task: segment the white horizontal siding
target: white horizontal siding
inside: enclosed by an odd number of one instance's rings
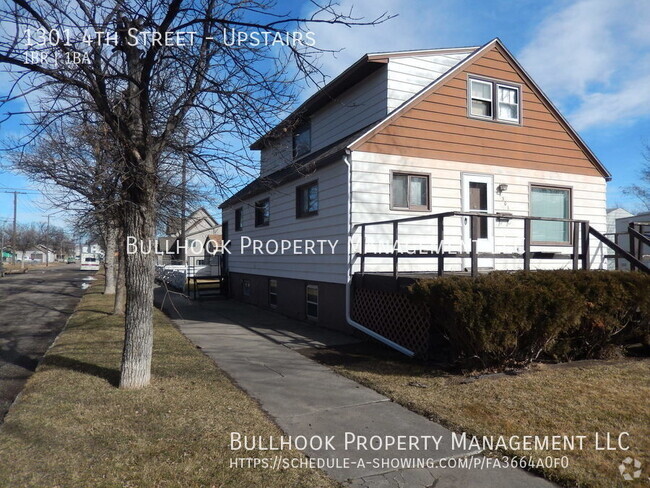
[[[384,66],[349,89],[336,99],[312,115],[311,120],[311,145],[312,151],[316,151],[343,138],[368,125],[385,117],[387,113],[386,98],[387,83],[386,68]]]
[[[228,222],[228,237],[231,242],[231,254],[229,258],[229,270],[233,272],[336,283],[345,283],[347,274],[347,167],[342,161],[331,165],[303,178],[223,210],[223,220]],[[339,242],[333,255],[326,246],[327,253],[322,254],[283,255],[253,254],[251,248],[241,253],[241,236],[264,241],[273,240],[316,240],[321,239]],[[296,219],[296,187],[316,179],[319,183],[319,211],[317,216]],[[254,203],[266,197],[270,197],[270,225],[265,227],[254,227]],[[243,211],[243,231],[234,231],[234,210],[241,207]]]
[[[529,184],[536,183],[557,186],[568,186],[572,188],[572,207],[574,219],[589,220],[592,226],[601,231],[606,228],[606,185],[604,179],[599,177],[486,165],[368,153],[354,152],[352,156],[352,216],[353,224],[425,215],[426,213],[395,211],[390,210],[390,170],[407,171],[430,174],[432,209],[430,213],[461,210],[461,176],[462,172],[493,175],[494,185],[507,184],[509,188],[500,195],[494,193],[494,212],[510,212],[515,215],[529,215]],[[399,241],[407,249],[430,249],[437,244],[437,223],[433,220],[400,225],[399,232]],[[511,220],[507,222],[494,222],[495,253],[523,252],[523,221]],[[374,243],[376,250],[386,250],[392,241],[392,227],[388,225],[367,227],[367,251],[374,250],[368,243]],[[445,241],[451,250],[461,251],[462,231],[461,217],[452,217],[445,220]],[[437,268],[434,258],[412,258],[400,260],[400,271],[431,271]],[[366,271],[390,271],[392,264],[390,260],[367,259]],[[535,260],[532,264],[533,269],[571,267],[569,260],[545,261]],[[497,259],[496,269],[518,269],[522,267],[522,260]],[[592,256],[592,267],[601,268],[601,246],[591,238]],[[533,250],[555,252],[566,254],[573,252],[570,247],[533,246]],[[461,259],[454,259],[446,263],[450,271],[461,270]],[[358,249],[360,234],[357,230],[353,241]]]
[[[390,113],[434,81],[456,64],[466,58],[472,51],[462,53],[416,56],[396,57],[389,60],[388,67],[387,96],[388,112]]]

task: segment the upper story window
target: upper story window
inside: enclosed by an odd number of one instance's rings
[[[429,176],[421,174],[413,174],[393,172],[391,176],[391,209],[398,210],[405,210],[426,211],[430,209],[429,186]]]
[[[310,152],[311,150],[311,131],[310,122],[306,122],[298,127],[293,131],[293,157],[298,158]]]
[[[265,226],[269,225],[270,221],[270,202],[269,198],[268,198],[255,202],[255,227]]]
[[[564,219],[571,219],[571,189],[567,188],[537,185],[531,185],[530,190],[530,216]],[[570,223],[559,221],[545,221],[532,221],[531,226],[531,239],[533,244],[548,244],[567,245],[571,243],[570,230]]]
[[[318,214],[319,201],[318,194],[318,180],[300,186],[296,188],[296,217],[298,218],[312,216]]]
[[[243,228],[243,208],[239,208],[235,210],[235,231],[241,231]]]
[[[520,88],[517,86],[489,80],[469,78],[469,113],[471,117],[480,118],[505,122],[520,123]]]

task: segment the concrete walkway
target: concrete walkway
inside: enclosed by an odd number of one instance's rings
[[[164,309],[175,321],[185,335],[209,356],[251,396],[259,401],[262,407],[289,436],[334,436],[332,443],[336,450],[303,449],[309,457],[322,459],[331,466],[323,468],[330,477],[355,487],[462,488],[486,487],[503,488],[545,488],[556,486],[523,470],[508,468],[495,469],[465,468],[447,469],[426,467],[403,469],[393,463],[406,463],[413,459],[471,458],[471,462],[485,462],[480,454],[452,448],[451,432],[439,425],[402,407],[376,392],[342,376],[296,352],[298,348],[331,346],[360,342],[353,337],[294,320],[233,301],[191,302],[178,295],[166,295],[160,287],[156,292],[157,306],[165,299]],[[400,436],[406,441],[418,439],[418,448],[404,449],[374,445],[378,450],[365,449],[354,441],[345,451],[345,441],[353,438],[358,442],[376,435],[375,441]],[[246,453],[233,453],[233,457],[246,457]],[[428,445],[424,446],[424,436],[428,436]],[[270,456],[281,453],[268,452]]]

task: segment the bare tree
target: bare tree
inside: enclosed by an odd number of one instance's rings
[[[15,248],[14,252],[20,251],[21,255],[21,268],[24,268],[27,251],[32,250],[36,245],[40,243],[42,232],[36,224],[32,223],[33,224],[17,224],[16,229]]]
[[[334,2],[313,0],[314,14],[307,18],[276,12],[273,2],[246,0],[112,0],[93,0],[33,2],[14,0],[0,11],[4,22],[12,22],[16,31],[0,33],[0,61],[19,78],[6,100],[48,88],[31,110],[36,116],[33,137],[55,119],[75,113],[93,112],[100,116],[125,157],[119,172],[122,232],[140,242],[152,241],[155,232],[157,192],[162,158],[171,145],[180,141],[191,146],[194,169],[212,178],[217,189],[227,191],[232,175],[252,173],[249,155],[237,141],[254,139],[267,131],[280,113],[285,113],[295,99],[294,82],[305,77],[319,82],[315,60],[322,49],[295,39],[305,37],[309,23],[374,24],[387,16],[366,23],[337,11]],[[153,254],[139,253],[125,254],[126,301],[125,332],[120,387],[138,388],[149,384],[152,349]],[[264,33],[264,39],[280,40],[281,46],[250,42],[231,42],[222,34],[235,31],[250,39],[253,32]],[[38,43],[28,46],[34,34]]]
[[[624,193],[636,197],[640,202],[644,210],[650,211],[650,146],[646,146],[644,153],[645,163],[641,170],[637,183],[624,188]]]

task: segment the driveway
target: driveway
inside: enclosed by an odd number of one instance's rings
[[[39,360],[65,325],[67,319],[73,311],[82,294],[81,284],[90,273],[79,271],[78,266],[72,264],[43,269],[34,269],[25,274],[7,275],[0,279],[0,421],[4,416],[12,402],[21,390],[29,377],[35,370]]]

